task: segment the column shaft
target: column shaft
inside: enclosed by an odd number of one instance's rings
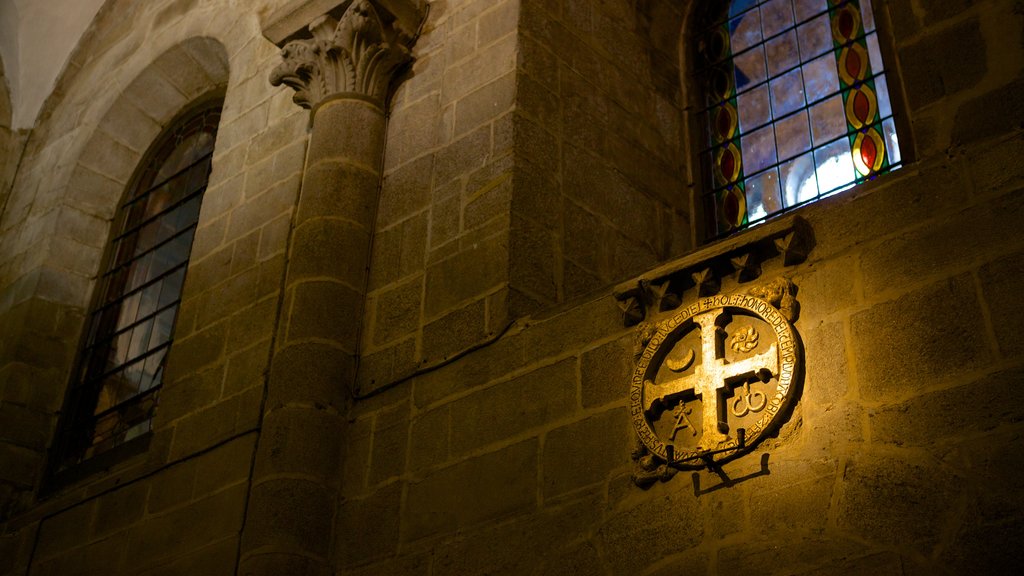
[[[370,247],[378,197],[385,119],[382,107],[363,96],[341,94],[322,103],[315,112],[304,176],[291,234],[282,313],[268,383],[266,402],[243,535],[240,574],[258,576],[285,574],[333,574],[333,520],[337,504],[348,392],[353,381],[364,304]]]

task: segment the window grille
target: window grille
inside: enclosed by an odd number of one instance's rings
[[[698,35],[698,74],[706,96],[701,119],[708,130],[699,154],[706,178],[703,204],[709,238],[720,237],[784,211],[846,189],[901,166],[901,154],[870,0],[734,0],[706,21],[714,22]]]
[[[216,107],[208,107],[178,123],[159,139],[117,213],[115,233],[108,248],[105,267],[99,279],[96,298],[87,319],[87,330],[67,399],[59,449],[59,468],[67,468],[150,431],[172,337],[201,203],[208,181],[220,110],[219,102]]]

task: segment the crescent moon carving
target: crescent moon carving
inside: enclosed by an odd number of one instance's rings
[[[695,359],[695,354],[693,349],[691,347],[683,359],[677,361],[670,359],[666,359],[666,365],[671,371],[679,373],[688,369]]]

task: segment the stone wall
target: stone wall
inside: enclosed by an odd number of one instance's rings
[[[1023,15],[1015,2],[876,2],[876,10],[891,33],[909,133],[900,133],[914,159],[897,172],[800,210],[817,239],[808,259],[798,266],[766,265],[760,279],[742,285],[726,278],[722,291],[741,290],[782,273],[796,282],[802,312],[797,323],[807,361],[803,392],[789,422],[753,454],[724,468],[737,484],[726,488],[714,473],[680,474],[645,491],[634,486],[627,395],[636,329],[623,327],[621,310],[607,291],[518,324],[494,343],[354,406],[343,482],[348,501],[340,509],[343,524],[363,533],[366,539],[338,541],[339,567],[351,574],[480,574],[1011,573],[1021,558],[1015,547],[1024,539],[1021,498],[1013,488],[1013,470],[1024,463],[1021,440],[1019,315],[1011,293],[1022,277],[1022,123],[1020,99]],[[527,120],[542,114],[540,77],[548,75],[548,89],[566,99],[600,98],[600,90],[571,83],[613,79],[618,70],[601,49],[623,32],[593,29],[615,2],[523,2],[521,7],[519,99]],[[526,156],[515,168],[548,176],[566,191],[598,170],[626,180],[628,171],[600,151],[624,133],[612,113],[579,122],[593,133],[574,135],[559,153],[534,152],[553,138],[537,131],[515,147]],[[602,187],[591,184],[588,197],[545,206],[540,213],[566,216],[601,201]],[[553,163],[537,170],[530,161],[559,159],[577,169],[576,145],[595,158],[587,173],[569,176]],[[541,125],[549,131],[589,105],[548,96],[558,113]],[[574,234],[594,249],[622,249],[629,244]],[[598,39],[583,50],[572,43],[591,36],[569,27],[575,20]],[[605,285],[615,274],[586,276],[573,271],[590,286]],[[577,76],[574,61],[589,58],[595,69]],[[530,203],[529,191],[512,188],[513,219],[517,198]],[[539,228],[552,234],[559,224],[541,222]],[[714,245],[687,256],[714,255]]]
[[[668,2],[655,2],[637,14],[628,1],[559,3],[534,0],[432,2],[410,75],[394,95],[388,134],[385,170],[371,264],[370,292],[362,339],[364,355],[357,386],[364,392],[407,378],[419,368],[437,364],[495,337],[521,316],[585,295],[686,251],[692,246],[676,50],[681,13]]]
[[[257,554],[288,556],[293,545],[326,550],[309,573],[367,574],[476,574],[1013,573],[1024,538],[1024,501],[1014,487],[1021,464],[1021,313],[1014,292],[1024,278],[1023,119],[1019,94],[1024,70],[1024,14],[1015,0],[935,1],[875,0],[903,125],[905,168],[799,210],[813,231],[814,247],[803,262],[766,261],[756,279],[722,278],[722,291],[744,290],[783,274],[796,284],[806,371],[798,403],[778,434],[726,468],[732,487],[710,472],[684,473],[644,490],[635,486],[627,394],[636,329],[626,326],[612,286],[681,255],[698,262],[722,253],[722,245],[698,247],[689,144],[689,74],[678,41],[692,4],[658,0],[434,0],[413,50],[414,62],[392,93],[367,292],[355,383],[280,362],[289,243],[306,157],[310,116],[267,80],[282,58],[262,33],[283,0],[109,1],[85,36],[31,134],[0,222],[0,574],[231,574]],[[223,91],[225,106],[159,410],[146,450],[54,485],[45,485],[45,463],[116,203],[149,144],[191,99]],[[253,485],[287,476],[292,485],[317,482],[341,487],[335,514],[299,508],[297,491],[275,494],[288,517],[253,509]],[[310,415],[339,409],[304,401],[309,390],[348,395],[347,426],[263,428],[270,403],[302,404]],[[287,398],[266,398],[272,358],[279,378]],[[324,298],[305,318],[338,303]],[[306,512],[332,524],[303,523]]]
[[[262,37],[260,16],[280,3],[256,3],[241,12],[230,2],[130,2],[108,1],[74,54],[32,133],[0,225],[0,449],[4,528],[0,543],[0,573],[23,574],[31,561],[33,573],[170,573],[227,573],[234,570],[262,410],[264,384],[283,276],[287,233],[305,156],[307,115],[291,103],[289,95],[268,87],[268,72],[279,59],[277,48]],[[223,94],[224,106],[209,186],[206,190],[154,431],[144,452],[96,467],[83,479],[44,483],[46,449],[50,446],[115,210],[141,158],[162,129],[196,100],[211,94]]]

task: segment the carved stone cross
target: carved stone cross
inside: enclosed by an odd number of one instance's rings
[[[728,438],[719,428],[719,423],[722,419],[719,398],[721,392],[755,378],[765,380],[778,374],[778,354],[776,344],[772,344],[768,351],[737,362],[727,363],[720,350],[717,321],[725,311],[717,309],[694,316],[693,320],[701,327],[702,363],[696,367],[693,374],[658,384],[648,380],[644,383],[644,410],[649,411],[655,402],[659,401],[667,408],[678,396],[691,391],[702,400],[702,433],[700,444],[702,450],[712,449]]]

